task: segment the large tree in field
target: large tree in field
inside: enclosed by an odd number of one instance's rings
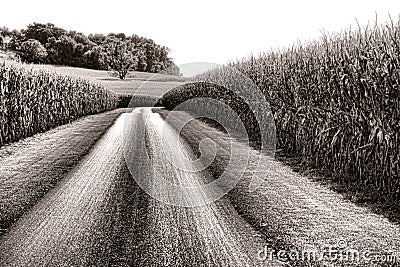
[[[137,55],[135,53],[135,49],[133,44],[124,40],[116,38],[111,38],[106,47],[106,58],[105,62],[107,63],[109,70],[113,71],[117,74],[120,79],[125,79],[129,71],[133,70],[137,67],[138,61]]]

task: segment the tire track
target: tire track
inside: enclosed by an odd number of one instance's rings
[[[142,256],[137,265],[142,266],[265,266],[279,265],[275,263],[261,263],[257,258],[257,252],[264,248],[265,242],[261,235],[251,228],[237,212],[227,199],[222,199],[207,205],[196,207],[182,207],[169,205],[152,198],[148,199],[147,218],[140,241],[139,250]],[[199,186],[209,180],[206,173],[195,173],[185,172],[175,167],[166,160],[165,152],[161,148],[161,143],[175,137],[172,133],[173,129],[168,125],[164,125],[161,117],[157,114],[151,114],[146,125],[144,123],[145,118],[149,113],[149,109],[141,109],[132,116],[136,127],[146,127],[148,149],[154,168],[165,174],[167,179],[176,184],[183,186]],[[178,154],[182,157],[195,158],[193,154],[187,145],[183,144]],[[165,194],[172,199],[176,197],[173,192],[163,192],[159,185],[154,183],[154,176],[150,181],[153,190]],[[198,203],[200,198],[207,197],[206,193],[200,190],[188,196],[194,203]],[[167,140],[162,140],[160,136],[163,130]],[[140,158],[134,158],[131,162],[140,162]]]
[[[121,200],[109,193],[116,193],[115,189],[121,181],[126,180],[127,173],[123,170],[124,162],[122,154],[122,131],[124,120],[122,115],[92,150],[59,184],[56,188],[52,190],[35,206],[13,226],[10,230],[0,241],[2,249],[0,254],[1,266],[81,266],[108,265],[112,260],[113,239],[112,234],[113,227],[111,219],[115,215],[110,213],[109,205]],[[135,216],[134,210],[124,211],[131,212],[130,216]],[[101,230],[105,226],[109,229]]]
[[[38,201],[66,175],[71,170],[77,165],[78,161],[86,155],[94,145],[114,122],[119,115],[123,113],[125,109],[119,109],[113,111],[85,117],[66,125],[61,126],[44,133],[38,134],[20,141],[0,148],[0,234],[4,231]]]

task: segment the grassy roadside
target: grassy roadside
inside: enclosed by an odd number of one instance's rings
[[[365,186],[357,182],[357,179],[347,176],[335,174],[333,171],[326,169],[319,169],[308,162],[304,162],[301,158],[288,154],[283,151],[279,151],[276,155],[276,159],[288,166],[294,171],[307,176],[312,180],[317,182],[344,196],[344,198],[356,204],[367,208],[373,212],[381,215],[387,218],[394,223],[400,224],[400,205],[396,199],[393,199],[386,195],[382,194],[378,194],[373,189],[369,190],[365,190]]]
[[[85,117],[66,125],[61,126],[49,131],[0,148],[0,233],[6,231],[12,223],[18,219],[21,215],[31,207],[62,179],[70,170],[74,168],[81,158],[89,152],[92,147],[101,137],[114,122],[117,117],[126,110],[124,109],[119,109],[113,111]]]

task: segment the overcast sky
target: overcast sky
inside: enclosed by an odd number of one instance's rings
[[[21,29],[33,22],[52,23],[67,30],[76,30],[86,34],[95,33],[123,32],[129,35],[133,33],[153,39],[158,43],[169,47],[172,51],[171,55],[177,64],[196,62],[209,62],[223,64],[230,60],[247,56],[274,48],[287,46],[298,40],[306,40],[319,38],[323,29],[327,31],[339,31],[352,25],[356,25],[356,17],[361,25],[366,25],[369,21],[373,22],[377,13],[379,22],[388,21],[388,12],[396,21],[400,13],[400,0],[381,0],[377,1],[347,0],[326,1],[318,0],[290,0],[258,1],[254,0],[236,1],[203,0],[199,1],[181,0],[125,1],[121,0],[103,1],[70,0],[66,1],[31,0],[15,1],[3,1],[0,5],[0,26],[6,26],[12,29]]]

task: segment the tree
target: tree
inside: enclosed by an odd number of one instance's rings
[[[155,61],[156,57],[155,44],[151,42],[145,44],[145,48],[146,66],[146,71],[149,72],[154,72],[155,69],[154,68],[156,62]]]
[[[33,23],[20,31],[16,30],[11,31],[5,27],[0,27],[0,48],[10,50],[22,55],[21,59],[28,62],[34,62],[90,68],[101,70],[111,69],[123,80],[126,76],[129,70],[133,70],[147,72],[159,72],[164,70],[172,64],[172,59],[168,57],[169,50],[167,47],[158,45],[151,39],[134,35],[128,36],[123,33],[97,34],[91,34],[87,36],[85,34],[72,30],[68,31],[57,27],[50,23]],[[40,45],[32,40],[39,41]]]
[[[63,35],[57,40],[56,45],[57,43],[58,57],[59,55],[61,62],[59,62],[63,65],[73,66],[75,60],[74,55],[77,44],[74,39],[68,36]]]
[[[172,62],[170,62],[166,68],[166,69],[161,72],[162,73],[171,75],[182,76],[181,71],[180,73],[180,68],[175,64]]]
[[[125,79],[129,71],[133,70],[137,67],[138,59],[134,54],[134,48],[132,43],[118,39],[112,38],[108,44],[106,48],[106,60],[109,70],[116,72],[120,79]]]
[[[46,46],[48,53],[48,59],[49,63],[54,64],[66,65],[71,66],[79,66],[79,62],[82,62],[83,58],[84,50],[84,46],[81,44],[78,45],[75,40],[68,36],[62,35],[58,40],[54,37],[49,38]]]
[[[117,33],[119,34],[114,33],[110,33],[109,32],[108,37],[113,37],[117,38],[121,40],[125,40],[126,39],[126,35],[123,33]]]
[[[4,36],[2,37],[7,36],[11,34],[10,30],[6,27],[0,27],[0,35]]]
[[[46,60],[47,55],[47,51],[45,47],[37,40],[33,39],[29,39],[21,44],[21,50],[20,48],[21,55],[20,55],[22,60],[26,62],[33,63],[44,63]]]
[[[26,40],[29,39],[35,39],[39,41],[42,45],[46,44],[49,38],[53,37],[57,39],[59,38],[66,33],[66,31],[60,28],[56,27],[52,24],[50,23],[44,24],[38,23],[29,24],[26,30],[22,30],[22,34],[25,36]]]
[[[85,65],[85,67],[99,70],[102,69],[107,69],[108,67],[104,61],[107,57],[101,46],[95,46],[91,49],[84,53]]]
[[[10,35],[9,34],[9,32],[8,28],[4,27],[0,27],[0,48],[5,48],[5,40],[6,36]]]
[[[138,56],[138,62],[136,70],[140,71],[145,72],[147,67],[147,61],[144,50],[142,49],[138,49],[137,58]]]
[[[19,31],[15,30],[9,32],[5,36],[6,38],[2,41],[5,41],[6,49],[14,50],[15,51],[19,50],[20,47],[22,42],[23,42],[21,33]]]
[[[101,34],[89,34],[88,39],[92,42],[93,42],[98,45],[103,45],[106,41],[107,37],[105,35]]]

